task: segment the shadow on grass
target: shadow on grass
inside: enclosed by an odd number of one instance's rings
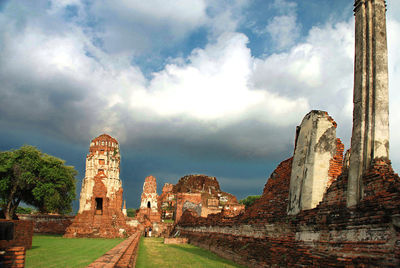
[[[40,246],[33,246],[29,249],[27,250],[30,250],[40,248]]]
[[[202,257],[208,259],[215,261],[219,261],[228,264],[232,263],[232,261],[227,260],[220,257],[214,253],[210,251],[201,248],[195,247],[186,247],[179,245],[167,245],[170,247],[180,251],[184,251],[188,253]]]

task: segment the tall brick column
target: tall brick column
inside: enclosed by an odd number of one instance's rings
[[[370,167],[372,160],[379,158],[384,159],[389,159],[389,120],[388,97],[388,75],[387,52],[386,21],[386,0],[355,0],[355,55],[354,94],[353,127],[351,143],[351,150],[349,176],[347,198],[347,204],[349,207],[357,204],[363,195],[363,189],[361,177],[364,171]]]

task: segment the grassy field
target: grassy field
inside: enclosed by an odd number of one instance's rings
[[[217,268],[224,267],[244,267],[223,259],[208,251],[188,244],[182,245],[167,245],[163,244],[163,238],[143,238],[142,236],[139,246],[139,253],[136,265],[137,268],[161,267],[165,268],[170,267],[189,267],[187,268],[213,267]]]
[[[26,252],[26,258],[25,267],[84,267],[91,263],[118,244],[124,240],[122,239],[105,239],[75,238],[63,238],[62,236],[48,235],[34,235],[33,239],[32,248]]]

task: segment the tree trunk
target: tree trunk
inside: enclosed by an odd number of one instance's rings
[[[9,201],[7,204],[5,211],[4,210],[5,219],[10,220],[12,220],[13,215],[11,214],[11,210],[13,210],[12,207],[12,201]]]
[[[17,187],[17,185],[15,184],[10,192],[7,202],[7,204],[6,208],[4,212],[5,218],[8,220],[12,220],[13,216],[14,216],[14,212],[16,208],[19,204],[20,200],[16,203],[13,202],[15,193],[16,193]]]

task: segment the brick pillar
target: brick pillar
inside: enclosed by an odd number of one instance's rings
[[[347,206],[352,206],[357,204],[363,195],[363,186],[361,178],[364,171],[370,167],[372,160],[378,158],[389,159],[389,119],[388,96],[388,75],[387,52],[386,25],[386,5],[385,0],[355,0],[355,48],[354,93],[353,100],[354,104],[353,117],[353,129],[352,133],[350,163],[347,197]]]
[[[6,267],[19,268],[19,267],[23,268],[25,263],[25,247],[21,247],[19,246],[17,247],[10,247],[6,249],[6,252],[4,256],[4,267]]]

